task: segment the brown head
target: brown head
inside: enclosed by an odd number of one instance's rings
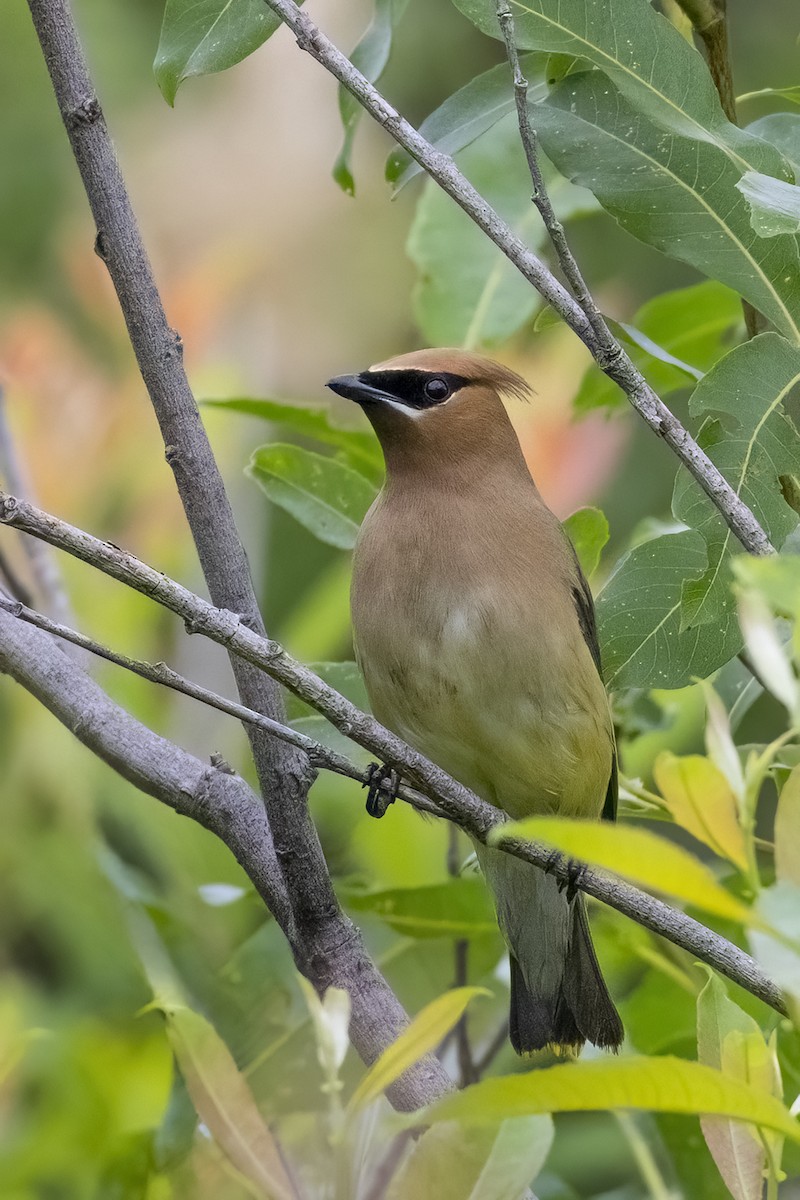
[[[531,389],[524,379],[506,367],[484,357],[456,349],[425,349],[395,357],[354,375],[332,378],[326,385],[340,395],[359,403],[378,434],[390,476],[411,475],[443,478],[500,465],[506,472],[521,468],[527,473],[519,444],[500,397],[504,394],[526,399]]]

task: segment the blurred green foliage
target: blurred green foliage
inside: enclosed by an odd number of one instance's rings
[[[125,5],[79,0],[76,13],[124,160],[131,165],[172,310],[177,310],[200,396],[222,396],[203,407],[244,522],[271,630],[346,695],[366,704],[349,640],[347,548],[382,475],[375,439],[348,414],[322,402],[318,381],[424,339],[493,347],[537,382],[534,414],[513,417],[540,484],[569,482],[556,506],[602,593],[599,612],[609,677],[618,684],[625,826],[603,851],[623,874],[644,870],[640,822],[675,840],[726,910],[712,919],[678,869],[670,888],[716,929],[750,950],[786,990],[793,1019],[800,1005],[798,720],[798,558],[734,558],[722,523],[680,475],[673,494],[674,463],[553,319],[534,320],[540,301],[432,184],[408,186],[393,209],[373,187],[387,150],[341,101],[347,139],[335,175],[358,199],[355,211],[326,179],[336,152],[335,120],[313,150],[319,174],[304,178],[295,153],[323,100],[298,98],[281,58],[296,61],[285,35],[229,75],[188,84],[174,114],[159,102],[149,65],[170,102],[183,80],[242,61],[272,29],[263,4],[145,0]],[[289,1191],[351,1200],[402,1131],[382,1100],[358,1115],[347,1106],[365,1074],[346,1042],[345,1001],[305,995],[283,938],[225,849],[208,834],[140,795],[93,759],[30,698],[6,682],[0,690],[4,834],[0,851],[0,1175],[3,1200],[224,1200]],[[488,991],[466,1009],[470,1042],[488,1077],[412,1148],[391,1182],[389,1196],[511,1197],[534,1178],[539,1200],[756,1199],[766,1169],[771,1200],[782,1169],[796,1188],[800,1161],[786,1109],[800,1090],[797,1029],[738,989],[707,978],[689,956],[609,911],[592,911],[597,947],[628,1031],[622,1059],[574,1067],[519,1063],[501,1039],[508,994],[503,945],[464,840],[456,839],[457,875],[446,829],[396,804],[383,824],[366,819],[352,783],[321,775],[310,802],[340,896],[400,1000],[421,1019],[403,1050],[409,1062],[456,1020],[454,939],[468,941],[468,985]],[[800,115],[783,84],[796,70],[792,0],[769,0],[769,19],[741,0],[728,8],[745,133],[722,121],[702,59],[641,0],[617,0],[628,42],[605,16],[576,50],[585,0],[562,0],[559,37],[545,19],[556,0],[536,0],[519,24],[553,191],[585,271],[638,365],[694,431],[703,417],[706,449],[739,483],[776,540],[794,548],[792,384],[796,378],[797,246],[789,235],[761,238],[735,185],[743,162],[788,184],[799,160]],[[0,348],[15,428],[44,502],[183,578],[197,575],[117,313],[91,252],[91,228],[26,12],[18,5],[5,13],[0,202]],[[375,25],[367,2],[323,12],[388,91],[539,246],[499,46],[480,36],[453,6],[378,4]],[[145,600],[68,563],[65,579],[82,628],[138,657],[164,658],[222,690],[232,685],[221,655],[194,643]],[[251,772],[241,731],[104,665],[97,674],[119,702],[166,735]],[[268,196],[266,225],[252,224],[247,255],[188,202],[208,197],[230,227],[246,195]],[[224,193],[225,163],[193,173],[176,202],[175,149],[200,141],[203,166],[240,137],[239,174]],[[787,1123],[782,1165],[776,1133],[756,1132],[704,1091],[696,1061],[721,1072],[741,1115]],[[752,299],[779,329],[746,345],[734,287]],[[341,749],[343,740],[305,706],[289,705],[290,720]],[[457,8],[489,29],[494,0],[458,0]],[[395,233],[399,227],[419,274],[413,299]],[[275,293],[275,307],[248,324],[253,291]],[[387,168],[395,184],[414,176],[400,155]],[[721,707],[693,679],[713,673]],[[743,642],[758,679],[733,658]],[[307,249],[318,221],[325,253]],[[282,345],[281,309],[294,335]],[[442,1057],[458,1072],[452,1039]]]

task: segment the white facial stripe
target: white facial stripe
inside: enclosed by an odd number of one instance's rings
[[[399,401],[393,400],[386,398],[382,398],[378,403],[382,405],[390,406],[405,415],[415,419],[422,417],[428,409],[415,409],[405,405]]]

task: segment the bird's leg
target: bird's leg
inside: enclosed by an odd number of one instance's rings
[[[396,799],[400,781],[399,773],[393,768],[373,762],[367,767],[367,778],[362,786],[368,788],[368,793],[366,803],[366,811],[372,817],[378,819],[384,816],[388,808]],[[383,786],[388,783],[388,787]]]

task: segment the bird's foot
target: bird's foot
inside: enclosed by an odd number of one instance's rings
[[[565,860],[564,856],[559,850],[555,850],[550,853],[543,868],[545,873],[557,875],[557,885],[559,893],[566,891],[566,899],[571,902],[581,889],[581,884],[587,868],[582,862],[570,859]],[[561,873],[566,866],[566,874],[561,877]]]
[[[569,860],[567,866],[567,879],[561,886],[559,890],[566,888],[566,897],[568,902],[572,902],[581,889],[581,885],[587,870],[586,865],[579,861],[573,860]]]
[[[366,804],[366,811],[372,817],[379,819],[384,816],[388,808],[397,799],[397,793],[400,783],[400,776],[396,770],[386,765],[372,762],[367,769],[367,778],[362,786],[368,789]]]

